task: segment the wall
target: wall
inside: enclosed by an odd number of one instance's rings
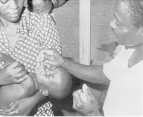
[[[61,37],[61,42],[63,46],[66,46],[63,49],[63,56],[66,56],[75,58],[79,58],[79,1],[77,0],[69,0],[68,3],[67,3],[63,6],[59,8],[54,10],[56,20],[59,33]]]
[[[113,13],[112,13],[114,6],[115,0],[91,0],[91,60],[92,60],[95,62],[93,63],[100,62],[102,63],[110,60],[109,53],[108,53],[101,49],[100,50],[97,48],[100,48],[102,44],[106,44],[105,45],[114,41],[115,41],[115,39],[112,34],[110,27],[110,22],[112,19]],[[69,0],[64,6],[55,10],[54,11],[57,22],[57,25],[61,38],[62,45],[66,46],[63,49],[63,56],[74,57],[72,58],[78,59],[79,57],[79,0]]]

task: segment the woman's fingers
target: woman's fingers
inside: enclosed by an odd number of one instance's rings
[[[0,115],[4,116],[8,116],[8,113],[5,111],[0,111]]]
[[[18,107],[17,109],[13,111],[7,112],[7,116],[18,116],[19,114]]]
[[[15,79],[15,83],[19,83],[18,84],[26,80],[28,77],[26,75],[20,78]]]
[[[27,74],[29,73],[26,71],[22,71],[20,72],[15,74],[15,78],[19,78],[17,79],[21,78]]]
[[[9,112],[16,110],[18,108],[18,104],[16,102],[12,102],[14,103],[11,103],[6,111]]]
[[[8,69],[10,69],[10,70],[15,68],[18,67],[19,63],[17,62],[12,62],[14,63],[10,64]]]

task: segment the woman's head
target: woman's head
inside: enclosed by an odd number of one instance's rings
[[[136,46],[141,44],[143,39],[143,8],[143,4],[142,0],[117,0],[115,7],[114,19],[111,23],[112,30],[115,35],[118,39],[118,43],[122,45],[129,46]]]
[[[21,15],[22,10],[24,5],[24,0],[0,0],[0,17],[4,20],[8,21],[9,22],[17,22],[19,19]]]

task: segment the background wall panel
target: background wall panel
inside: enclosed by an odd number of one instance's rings
[[[115,0],[91,0],[91,60],[95,61],[94,62],[94,63],[99,62],[103,63],[110,60],[109,54],[107,52],[99,50],[100,46],[103,44],[108,44],[116,40],[114,38],[109,25],[113,17],[113,12]],[[62,7],[54,10],[55,16],[57,23],[58,30],[60,34],[61,38],[62,45],[66,46],[63,49],[63,56],[74,57],[72,58],[79,59],[79,0],[69,0],[67,4],[66,4]]]

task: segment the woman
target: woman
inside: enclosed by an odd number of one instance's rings
[[[38,92],[36,87],[34,81],[32,77],[28,75],[24,77],[28,72],[32,72],[33,66],[35,66],[35,62],[31,63],[27,59],[22,61],[22,60],[19,55],[23,53],[22,52],[18,52],[20,49],[24,51],[24,49],[18,47],[20,43],[24,44],[26,40],[25,40],[27,37],[36,38],[31,36],[36,32],[33,32],[28,34],[30,35],[26,36],[28,31],[27,28],[29,28],[27,24],[27,26],[25,26],[26,22],[24,22],[24,16],[27,16],[27,14],[33,14],[23,7],[24,3],[24,0],[1,0],[0,3],[0,33],[1,47],[0,51],[9,55],[10,55],[19,62],[15,62],[11,64],[5,66],[3,62],[1,62],[0,78],[1,88],[0,86],[1,96],[1,101],[12,98],[9,101],[15,101],[15,102],[11,104],[8,110],[2,110],[0,114],[12,116],[13,115],[28,115],[33,108],[39,102],[46,98]],[[11,94],[14,94],[18,96],[15,98],[20,100],[12,100],[15,99],[11,97]],[[27,57],[26,53],[22,58]],[[24,91],[22,87],[26,87]],[[24,39],[23,42],[19,42],[23,39]],[[52,110],[50,114],[48,115],[52,115]],[[6,99],[6,95],[9,95]],[[25,31],[25,28],[22,27],[27,27]],[[6,108],[2,106],[4,108],[0,108],[2,109]],[[22,63],[23,64],[25,65],[23,67]],[[28,66],[28,62],[30,63]],[[26,71],[25,69],[24,67],[26,67]],[[5,94],[5,95],[1,95],[3,94],[1,93]],[[22,96],[25,95],[26,93],[26,96]],[[14,91],[14,93],[11,92]],[[23,34],[25,33],[26,35]],[[10,92],[12,93],[8,93],[9,92]]]

